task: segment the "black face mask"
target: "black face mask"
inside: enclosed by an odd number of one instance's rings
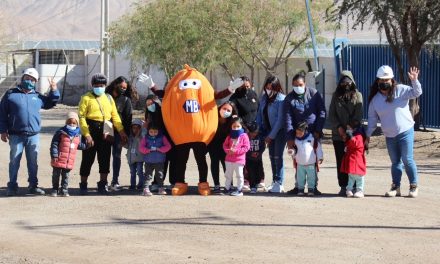
[[[118,88],[118,94],[120,95],[124,95],[126,92],[127,91],[121,88]]]
[[[378,87],[379,87],[380,90],[385,91],[389,90],[391,88],[391,84],[389,83],[379,83]]]

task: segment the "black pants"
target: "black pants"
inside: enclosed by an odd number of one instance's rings
[[[246,162],[246,168],[249,181],[249,184],[251,188],[256,188],[257,186],[265,176],[264,173],[263,161],[261,160],[253,160],[247,159]]]
[[[335,152],[337,167],[337,174],[339,186],[342,188],[344,188],[347,186],[348,182],[348,174],[340,172],[342,162],[344,154],[345,154],[344,150],[345,148],[345,144],[343,141],[339,141],[333,140],[333,144]]]
[[[223,170],[224,173],[226,169],[225,164],[225,160],[226,154],[221,144],[212,143],[208,145],[208,150],[210,157],[211,162],[210,167],[212,176],[214,183],[214,185],[220,185],[220,174],[219,176],[220,168],[220,163],[221,163]]]
[[[91,168],[95,160],[96,153],[98,157],[99,173],[108,174],[110,171],[110,166],[111,148],[112,144],[108,142],[103,139],[103,122],[100,122],[91,120],[87,120],[87,122],[91,136],[94,142],[94,146],[82,151],[82,159],[80,169],[80,177],[88,177],[90,174]]]
[[[52,179],[52,183],[53,189],[54,189],[58,190],[60,186],[60,174],[61,176],[61,187],[63,191],[67,191],[68,187],[70,169],[66,169],[58,168],[53,167]]]
[[[188,160],[189,156],[190,149],[192,148],[194,153],[199,173],[199,182],[206,182],[207,180],[208,168],[206,160],[207,148],[206,144],[202,142],[193,142],[191,143],[181,144],[175,146],[175,153],[176,157],[175,161],[176,167],[175,165],[176,171],[176,182],[185,183],[185,178],[186,164]]]

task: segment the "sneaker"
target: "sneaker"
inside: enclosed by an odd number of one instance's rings
[[[118,192],[116,191],[121,191],[122,188],[121,187],[118,183],[112,183],[110,187],[110,190],[113,191]]]
[[[271,187],[269,191],[271,193],[280,193],[284,192],[284,190],[283,186],[278,183],[279,182],[274,182]]]
[[[167,195],[167,193],[164,187],[160,187],[162,188],[159,188],[158,193],[158,195]]]
[[[315,195],[314,192],[314,188],[308,188],[308,192],[307,195],[310,196],[314,196]]]
[[[341,187],[340,192],[339,190],[338,196],[342,196],[343,197],[347,195],[347,192],[346,187]]]
[[[250,186],[245,184],[244,186],[243,184],[242,191],[246,192],[250,191]]]
[[[418,188],[416,184],[410,184],[409,197],[412,198],[416,198],[418,195]]]
[[[52,197],[57,197],[58,195],[58,190],[56,189],[52,189],[50,195]]]
[[[64,197],[69,197],[70,196],[68,192],[68,190],[61,190],[59,196]]]
[[[150,192],[157,192],[159,190],[159,186],[156,184],[152,184],[149,188]]]
[[[297,195],[298,193],[298,189],[299,188],[295,187],[294,188],[288,191],[287,194],[292,195]]]
[[[314,195],[318,195],[318,196],[323,194],[316,188],[314,190]]]
[[[243,196],[243,192],[239,190],[237,190],[232,192],[229,194],[232,196]]]
[[[257,192],[257,188],[251,188],[250,194],[251,193],[252,194],[256,194]]]
[[[264,182],[259,182],[261,183],[257,184],[257,189],[265,189],[266,187]]]
[[[304,196],[305,195],[304,190],[305,189],[298,189],[297,195],[300,196]]]
[[[215,185],[213,191],[215,194],[220,194],[221,193],[221,189],[220,185]]]
[[[346,197],[351,198],[354,196],[353,192],[351,190],[347,190],[346,193]]]
[[[45,191],[42,189],[38,187],[29,187],[28,190],[28,194],[37,195],[45,195]]]
[[[364,195],[363,191],[359,190],[361,191],[357,191],[353,196],[355,198],[363,198],[364,196]]]
[[[8,196],[16,196],[18,193],[18,185],[16,184],[12,184],[8,183],[7,185],[7,189],[6,194]]]
[[[147,187],[143,189],[143,191],[142,195],[145,196],[152,196],[153,195],[149,188]]]
[[[391,185],[391,189],[387,192],[385,194],[386,197],[392,197],[401,196],[400,186],[395,186],[397,185],[393,184]]]

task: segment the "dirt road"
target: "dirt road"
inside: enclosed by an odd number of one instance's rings
[[[439,263],[440,225],[440,164],[439,149],[440,133],[422,133],[416,132],[416,160],[418,165],[420,181],[420,196],[416,199],[383,197],[391,182],[389,166],[390,162],[383,143],[383,137],[372,138],[373,147],[368,156],[368,169],[366,181],[366,199],[352,199],[336,197],[338,190],[333,149],[330,141],[326,140],[324,146],[325,160],[320,173],[319,188],[325,194],[320,197],[294,197],[264,193],[240,197],[218,196],[200,197],[194,187],[191,194],[182,197],[162,196],[142,197],[128,190],[106,197],[94,195],[78,196],[80,154],[73,171],[70,184],[72,196],[68,198],[36,197],[24,195],[25,188],[20,189],[22,195],[10,198],[5,197],[5,187],[8,177],[9,146],[1,142],[0,161],[0,263],[295,263]],[[66,108],[41,112],[44,118],[39,159],[39,175],[40,185],[48,190],[51,186],[51,168],[49,164],[49,146],[53,131],[62,125]],[[197,185],[197,170],[194,159],[190,158],[186,175],[191,186]],[[286,189],[292,188],[294,172],[290,158],[285,157],[286,167]],[[26,167],[24,157],[19,174],[19,185],[26,188]],[[121,171],[121,183],[127,187],[129,181],[128,167],[124,161]],[[271,182],[270,165],[267,152],[264,157],[267,185]],[[93,189],[98,178],[96,162],[89,183]],[[403,194],[408,194],[408,181],[405,175],[402,182]]]

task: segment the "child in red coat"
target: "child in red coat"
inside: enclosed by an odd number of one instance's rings
[[[364,177],[366,174],[366,160],[364,152],[365,150],[364,144],[365,138],[365,134],[363,129],[359,123],[357,124],[352,124],[352,126],[347,125],[346,136],[344,137],[345,143],[345,153],[342,161],[341,168],[341,172],[348,174],[349,180],[346,189],[346,193],[347,197],[351,197],[360,198],[364,197]],[[354,183],[356,186],[356,190],[353,195],[353,189]]]

